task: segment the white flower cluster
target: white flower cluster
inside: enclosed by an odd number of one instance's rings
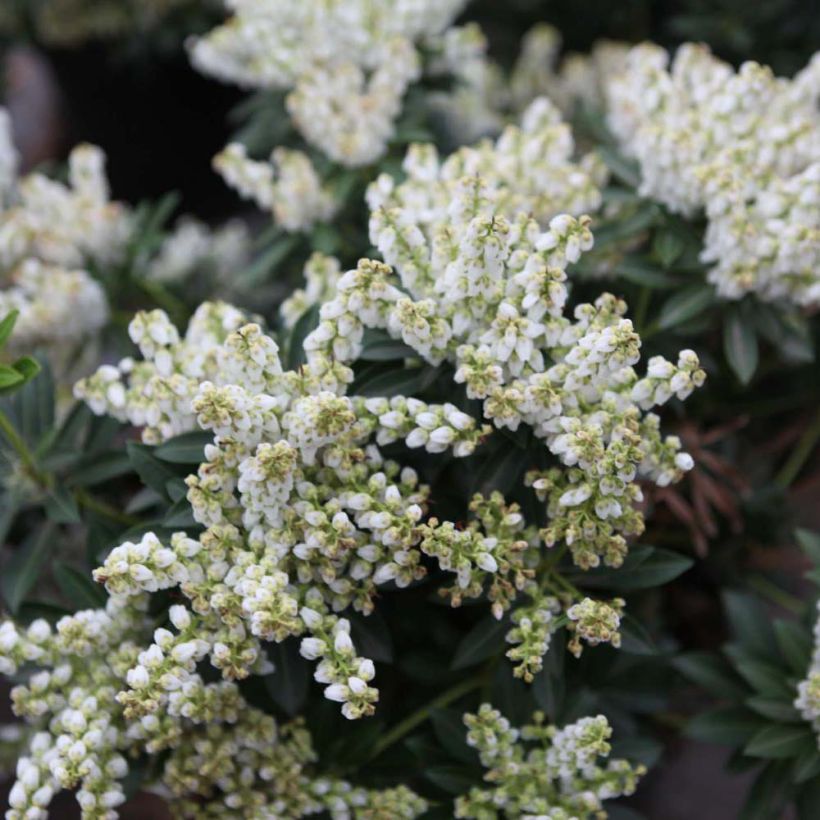
[[[770,69],[750,61],[737,70],[713,57],[704,46],[689,44],[680,47],[670,67],[667,51],[646,43],[629,51],[624,70],[607,84],[609,124],[625,151],[639,162],[642,177],[640,192],[687,216],[703,209],[708,221],[702,260],[710,264],[709,279],[724,298],[737,299],[750,292],[766,300],[789,300],[803,306],[820,303],[820,95],[820,54],[791,80],[776,78]]]
[[[276,223],[288,232],[309,231],[316,223],[330,220],[336,212],[337,205],[330,191],[324,187],[309,157],[302,152],[279,147],[273,151],[270,162],[261,162],[250,159],[244,146],[238,143],[230,143],[214,160],[214,166],[229,185],[245,198],[253,200],[259,207],[272,213]]]
[[[309,309],[314,306],[320,305],[329,300],[336,294],[338,282],[341,275],[341,265],[337,259],[315,251],[305,264],[303,273],[306,285],[304,289],[296,289],[291,294],[281,305],[280,312],[284,327],[289,330],[293,328],[302,315]]]
[[[532,724],[516,729],[496,710],[485,702],[476,714],[466,714],[463,719],[468,728],[467,742],[478,751],[483,766],[488,769],[484,779],[490,784],[487,788],[474,788],[465,796],[457,798],[455,816],[461,818],[491,818],[500,815],[511,818],[543,818],[547,820],[588,820],[605,816],[603,801],[632,793],[646,769],[622,759],[602,761],[610,755],[612,730],[604,716],[585,717],[560,729],[545,724],[543,713],[535,713]]]
[[[622,72],[629,45],[615,41],[603,40],[594,43],[590,54],[567,53],[559,63],[562,42],[560,33],[552,26],[542,23],[534,26],[523,38],[520,53],[510,76],[510,92],[513,108],[521,110],[538,96],[547,96],[568,117],[579,102],[590,108],[603,108],[605,88],[611,77]]]
[[[128,716],[158,713],[194,673],[195,664],[207,656],[226,678],[241,678],[258,669],[261,642],[303,635],[302,655],[319,661],[315,675],[329,699],[341,702],[344,715],[353,718],[372,713],[378,693],[370,684],[375,672],[372,662],[355,654],[347,621],[336,615],[349,606],[369,615],[379,586],[391,581],[402,588],[426,573],[420,559],[435,522],[420,526],[428,489],[419,485],[415,472],[384,459],[377,446],[401,439],[435,453],[451,448],[457,456],[469,455],[487,430],[452,405],[433,406],[412,398],[351,398],[341,394],[345,381],[333,363],[283,373],[275,342],[252,323],[227,333],[239,314],[225,306],[205,304],[198,312],[183,342],[161,311],[136,315],[130,332],[147,360],[102,369],[76,387],[96,413],[108,412],[146,427],[143,439],[155,442],[196,426],[215,433],[197,473],[186,480],[195,519],[207,529],[196,541],[178,533],[166,547],[149,533],[138,543],[126,543],[113,550],[95,576],[118,599],[178,586],[191,604],[180,617],[177,636],[169,632],[140,655],[127,677],[130,689],[119,696]],[[494,568],[486,559],[478,559],[490,575]]]
[[[432,270],[445,270],[444,247],[437,247],[437,235],[452,217],[462,231],[473,214],[459,210],[473,196],[481,197],[484,211],[512,219],[518,212],[528,212],[544,228],[555,215],[567,213],[576,216],[599,209],[601,201],[600,188],[606,180],[606,168],[596,154],[585,154],[578,163],[573,161],[574,143],[569,126],[561,120],[560,111],[544,97],[531,103],[522,116],[520,126],[509,124],[495,142],[484,140],[472,146],[462,148],[441,161],[433,145],[416,144],[410,147],[404,162],[407,179],[398,184],[390,175],[382,174],[368,189],[367,198],[371,211],[370,237],[390,265],[398,254],[408,255],[407,243],[412,243],[418,254],[425,255],[424,245],[432,245],[437,253],[424,260],[420,274],[428,281]]]
[[[105,325],[108,319],[108,304],[103,288],[83,270],[71,270],[48,264],[34,258],[28,258],[16,265],[5,277],[5,289],[0,290],[0,317],[15,309],[20,313],[9,345],[14,351],[23,352],[42,346],[50,350],[53,365],[62,362],[69,364],[72,357],[76,357],[76,344],[82,340],[91,337]]]
[[[16,780],[10,792],[7,820],[46,820],[53,795],[64,789],[74,790],[83,820],[114,820],[125,798],[124,781],[129,772],[129,760],[142,754],[163,755],[161,764],[144,785],[162,792],[175,816],[186,818],[215,817],[303,817],[326,811],[335,820],[373,816],[414,818],[426,811],[426,802],[404,786],[371,791],[316,772],[311,737],[298,720],[281,727],[270,717],[247,703],[234,682],[207,683],[192,670],[182,679],[173,668],[191,670],[199,648],[196,637],[182,643],[164,626],[154,630],[152,647],[142,650],[151,633],[146,596],[133,596],[126,601],[114,595],[103,610],[86,610],[62,618],[53,629],[41,619],[22,630],[9,620],[0,624],[0,671],[11,675],[29,665],[40,667],[11,691],[14,711],[30,725],[28,742],[16,765]],[[142,667],[163,666],[165,682],[170,691],[165,710],[139,715],[118,703],[116,693],[126,685],[141,687]],[[171,606],[170,625],[190,636],[193,621],[184,606]]]
[[[565,268],[593,244],[587,217],[556,216],[545,230],[527,212],[510,213],[506,190],[473,173],[436,186],[441,170],[432,149],[416,147],[409,153],[407,182],[397,187],[382,178],[371,187],[371,239],[392,267],[366,260],[339,279],[336,298],[322,306],[320,326],[304,341],[309,361],[320,370],[330,357],[338,362],[354,361],[361,351],[364,327],[385,328],[431,363],[452,362],[455,382],[465,384],[469,398],[483,400],[484,415],[498,426],[516,430],[522,422],[530,426],[562,465],[528,479],[547,506],[551,522],[541,535],[549,546],[563,540],[580,566],[620,565],[627,550],[624,535],[642,532],[642,518],[633,505],[642,498],[637,479],[645,478],[666,486],[693,466],[676,437],[660,438],[658,415],[645,412],[675,396],[683,400],[706,378],[693,351],[682,351],[676,365],[657,356],[650,361],[647,376],[641,380],[635,370],[641,342],[626,314],[626,305],[610,294],[575,308],[573,320],[563,316],[567,296]],[[429,190],[441,192],[427,207]]]
[[[250,253],[250,238],[246,226],[239,220],[231,221],[213,230],[196,218],[187,216],[179,220],[173,231],[163,242],[148,268],[147,277],[165,283],[178,283],[184,281],[193,274],[208,270],[216,282],[229,282],[248,260]]]
[[[93,146],[81,145],[72,151],[69,162],[69,186],[35,173],[21,179],[16,178],[17,156],[12,140],[10,120],[5,110],[0,109],[0,317],[15,309],[19,316],[11,342],[13,350],[30,352],[35,346],[42,346],[50,352],[56,370],[60,371],[77,362],[79,344],[95,335],[108,319],[108,306],[104,291],[85,266],[110,263],[120,255],[131,230],[130,216],[124,206],[110,202],[102,152]]]
[[[818,617],[814,629],[814,649],[811,662],[806,678],[798,684],[798,695],[794,703],[795,708],[799,710],[804,720],[810,723],[818,736],[818,746],[820,746],[820,603],[818,603]]]
[[[95,374],[76,383],[74,387],[75,397],[87,403],[96,414],[106,414],[143,428],[142,438],[147,443],[156,443],[177,434],[195,429],[195,415],[190,406],[202,380],[217,379],[219,372],[215,349],[245,321],[245,315],[236,308],[220,302],[205,302],[196,310],[182,339],[164,312],[157,310],[139,314],[129,326],[130,337],[140,348],[145,360],[141,362],[126,357],[117,366],[103,365]]]
[[[133,661],[135,650],[132,638],[143,616],[138,605],[122,608],[112,600],[105,610],[85,610],[59,620],[54,631],[45,620],[36,620],[24,632],[8,621],[0,625],[0,669],[11,675],[23,664],[32,663],[42,670],[30,675],[25,683],[11,689],[14,712],[33,726],[27,753],[19,758],[16,771],[17,778],[10,793],[7,820],[45,820],[53,795],[63,789],[74,789],[84,818],[116,818],[116,807],[125,801],[122,782],[129,769],[123,752],[127,744],[121,719],[110,707],[120,683],[118,678]]]
[[[356,166],[370,164],[382,155],[390,138],[407,87],[420,76],[420,56],[415,45],[444,32],[465,4],[465,0],[286,0],[225,0],[232,16],[226,23],[192,44],[192,61],[203,72],[246,86],[289,90],[287,105],[294,121],[306,140],[343,165]]]
[[[106,158],[99,148],[85,144],[74,148],[69,157],[69,185],[64,184],[36,172],[20,180],[16,187],[12,203],[0,216],[0,264],[7,269],[27,257],[34,257],[50,264],[68,267],[81,266],[86,263],[107,264],[120,258],[132,229],[131,215],[126,207],[109,199],[109,188],[104,168]]]

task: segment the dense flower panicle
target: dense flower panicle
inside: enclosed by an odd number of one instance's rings
[[[320,305],[329,300],[335,295],[341,273],[341,264],[335,257],[328,256],[319,252],[314,252],[305,264],[303,272],[306,287],[294,290],[288,298],[284,300],[280,308],[280,315],[285,328],[291,330],[309,308]]]
[[[814,649],[811,662],[806,677],[798,685],[798,695],[794,703],[795,708],[799,711],[805,721],[810,722],[818,737],[818,744],[820,748],[820,603],[818,603],[818,617],[814,629]]]
[[[620,646],[621,637],[618,631],[625,601],[619,598],[606,602],[586,598],[568,608],[566,612],[569,622],[568,628],[573,636],[568,645],[568,649],[577,657],[582,653],[581,640],[593,646],[602,643],[609,643],[616,648]]]
[[[307,141],[339,164],[352,167],[367,165],[381,157],[394,131],[394,123],[400,112],[403,98],[408,87],[420,77],[419,55],[411,42],[399,36],[387,45],[383,61],[367,75],[362,67],[352,62],[344,62],[339,65],[318,65],[304,75],[287,99],[287,108],[296,126]]]
[[[91,376],[76,383],[74,391],[77,398],[86,402],[95,413],[109,415],[142,428],[143,441],[154,444],[179,433],[195,429],[195,416],[190,404],[203,380],[217,377],[219,370],[215,349],[233,331],[242,325],[246,317],[239,309],[219,302],[205,302],[197,309],[182,340],[164,311],[153,311],[139,314],[129,327],[131,338],[139,345],[145,359],[141,363],[127,357],[116,366],[104,365]]]
[[[68,359],[76,355],[75,346],[83,340],[92,337],[107,323],[109,311],[104,289],[85,270],[71,270],[45,263],[33,258],[29,258],[14,266],[5,276],[5,289],[0,290],[0,316],[4,316],[13,309],[19,310],[19,314],[11,344],[15,351],[28,351],[44,345],[52,354],[52,361]]]
[[[533,724],[516,729],[496,710],[484,703],[476,714],[466,714],[464,718],[468,731],[467,740],[478,752],[483,766],[488,769],[484,779],[490,784],[487,788],[472,788],[468,795],[457,798],[455,817],[484,820],[501,816],[513,818],[537,817],[552,820],[589,820],[604,816],[603,805],[605,800],[632,794],[645,769],[621,759],[603,761],[609,756],[612,731],[605,717],[585,717],[560,729],[544,723],[544,715],[536,712]]]
[[[769,68],[748,61],[737,70],[713,57],[704,46],[687,44],[679,48],[670,66],[667,51],[646,43],[629,51],[624,70],[612,77],[606,88],[609,124],[625,151],[640,162],[642,193],[687,216],[703,210],[708,220],[702,260],[710,264],[709,279],[724,297],[737,300],[750,291],[767,300],[789,300],[805,306],[820,302],[820,110],[820,56],[790,80],[776,78]]]
[[[302,152],[279,147],[273,151],[270,162],[261,162],[250,159],[244,146],[238,143],[230,143],[214,160],[214,166],[228,184],[236,190],[242,197],[253,200],[260,208],[271,212],[276,223],[289,232],[308,231],[317,223],[327,221],[333,217],[337,207],[331,192],[324,187],[309,157]]]
[[[82,344],[95,337],[108,320],[108,305],[104,290],[89,272],[90,266],[115,261],[120,255],[131,230],[131,216],[125,206],[110,202],[102,152],[93,146],[81,145],[72,151],[69,162],[69,184],[65,185],[36,173],[20,179],[16,176],[17,156],[12,140],[10,120],[5,110],[0,108],[0,316],[16,309],[20,313],[10,344],[15,352],[28,352],[37,347],[47,350],[53,368],[61,377],[75,370],[82,359]]]
[[[544,657],[549,649],[553,632],[559,627],[558,616],[562,608],[558,597],[546,594],[535,581],[525,585],[525,592],[530,596],[530,601],[519,605],[512,614],[513,627],[505,637],[507,642],[513,645],[505,654],[514,664],[514,675],[523,679],[530,684],[538,672],[542,669]]]
[[[176,283],[184,281],[194,273],[210,272],[217,283],[228,283],[249,259],[251,242],[247,227],[239,220],[230,221],[214,230],[195,218],[187,216],[178,221],[173,232],[163,242],[156,256],[150,263],[147,274],[151,278],[164,283]]]
[[[193,673],[195,664],[207,657],[230,680],[260,670],[260,641],[281,641],[290,636],[302,636],[302,655],[318,662],[316,676],[329,699],[342,703],[343,714],[352,719],[372,713],[379,693],[369,684],[375,673],[372,662],[355,654],[348,621],[336,614],[351,606],[367,615],[372,610],[378,586],[390,582],[401,588],[424,576],[422,541],[436,528],[433,520],[421,527],[428,489],[419,485],[415,471],[384,460],[377,446],[401,439],[435,454],[451,448],[456,456],[469,456],[487,431],[453,405],[431,405],[415,399],[345,397],[343,380],[332,391],[306,367],[301,372],[283,371],[275,342],[255,324],[240,325],[242,314],[226,305],[204,304],[195,315],[183,341],[161,310],[137,315],[129,328],[146,361],[102,368],[94,376],[77,384],[77,393],[98,413],[108,412],[144,427],[143,439],[153,443],[197,426],[215,435],[196,474],[186,480],[194,518],[207,529],[197,540],[177,533],[166,547],[150,532],[138,543],[126,543],[114,549],[94,575],[113,596],[125,598],[179,586],[190,606],[179,634],[161,633],[128,674],[129,689],[120,696],[128,715],[155,714]],[[486,523],[487,543],[477,563],[493,573],[490,542],[496,532]]]
[[[372,239],[390,265],[365,260],[338,280],[336,297],[322,306],[320,326],[304,341],[309,361],[319,368],[330,359],[353,362],[361,351],[364,328],[384,328],[434,365],[448,360],[455,368],[455,382],[464,384],[469,398],[483,400],[484,415],[498,427],[516,430],[522,422],[531,426],[562,465],[529,479],[541,499],[548,501],[549,525],[541,534],[548,546],[565,541],[579,566],[620,565],[626,552],[625,536],[641,533],[644,524],[634,505],[642,499],[637,480],[642,477],[664,486],[679,479],[693,464],[676,437],[661,438],[658,416],[647,411],[675,396],[683,400],[706,378],[693,351],[682,351],[676,364],[654,356],[643,379],[635,371],[641,345],[622,301],[606,293],[594,303],[576,306],[572,320],[564,316],[567,294],[565,269],[594,244],[587,217],[555,216],[543,227],[526,213],[510,213],[510,188],[490,172],[489,182],[473,168],[466,177],[441,173],[453,158],[440,165],[433,148],[416,146],[407,155],[408,180],[397,187],[384,177],[370,187]]]
[[[522,40],[520,54],[513,68],[509,82],[513,108],[521,110],[538,96],[546,96],[568,117],[579,102],[591,109],[603,107],[606,85],[611,77],[621,72],[630,46],[624,43],[606,40],[597,41],[588,55],[568,52],[559,63],[562,41],[560,33],[551,25],[540,23],[529,30]]]
[[[426,262],[443,269],[448,243],[459,241],[460,235],[447,237],[438,235],[447,232],[447,214],[455,218],[452,230],[467,231],[470,218],[483,214],[501,215],[511,220],[519,213],[530,213],[543,228],[558,214],[567,213],[577,216],[597,209],[601,201],[600,188],[606,180],[605,166],[595,154],[587,154],[576,163],[572,158],[574,147],[571,131],[551,102],[542,96],[531,103],[521,117],[521,125],[508,125],[496,141],[486,140],[460,149],[441,161],[433,145],[412,145],[403,164],[408,178],[400,184],[384,173],[370,186],[367,197],[371,212],[371,237],[389,264],[396,266],[413,249],[427,257]]]
[[[405,787],[367,790],[318,772],[311,737],[299,720],[281,726],[270,716],[251,706],[232,682],[207,683],[192,669],[198,654],[197,639],[180,642],[168,628],[154,629],[154,645],[143,650],[152,633],[145,594],[126,598],[115,594],[103,609],[82,611],[58,620],[55,629],[39,619],[23,630],[8,620],[0,625],[0,672],[13,675],[24,663],[40,668],[12,690],[13,711],[30,725],[26,744],[16,766],[16,780],[10,793],[7,820],[45,820],[53,796],[63,789],[75,790],[83,820],[114,820],[125,798],[124,781],[129,772],[129,760],[143,753],[162,755],[162,764],[145,785],[161,791],[178,817],[302,817],[325,811],[338,820],[371,816],[414,818],[426,811],[426,802]],[[145,690],[147,670],[163,667],[163,684],[169,691],[164,710],[155,712],[134,711],[128,699],[115,694],[127,685]],[[169,611],[170,626],[187,636],[198,627],[184,606],[174,605]]]
[[[442,34],[465,4],[465,0],[447,0],[433,3],[428,0],[365,0],[321,2],[313,0],[225,0],[232,16],[226,23],[191,44],[192,62],[203,72],[246,86],[290,90],[286,105],[304,138],[341,164],[352,166],[369,164],[381,156],[391,136],[406,88],[420,75],[420,57],[416,45]]]
[[[108,184],[104,169],[105,157],[100,149],[90,145],[81,145],[73,149],[69,158],[69,181],[67,185],[36,172],[18,181],[12,204],[0,216],[0,264],[9,267],[27,257],[35,257],[46,263],[67,267],[77,267],[89,262],[104,264],[113,262],[120,258],[132,229],[131,214],[124,205],[110,201]]]

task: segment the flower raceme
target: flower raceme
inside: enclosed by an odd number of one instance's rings
[[[669,484],[692,465],[674,437],[661,438],[657,416],[646,411],[676,395],[683,399],[704,379],[693,353],[684,351],[677,365],[654,358],[644,379],[635,373],[641,343],[624,314],[627,306],[608,294],[564,317],[564,267],[593,241],[585,218],[556,217],[546,231],[522,214],[512,224],[491,210],[480,178],[453,206],[448,239],[452,244],[448,281],[480,302],[481,310],[417,278],[412,287],[402,282],[403,258],[397,259],[397,275],[385,264],[367,260],[338,279],[335,297],[322,306],[320,325],[304,342],[309,362],[299,371],[283,370],[275,341],[229,306],[203,304],[183,340],[160,311],[137,315],[130,330],[146,361],[105,368],[76,388],[93,409],[144,425],[144,440],[153,443],[197,426],[215,436],[196,475],[188,477],[188,499],[204,533],[194,540],[179,532],[166,547],[150,534],[114,550],[95,575],[117,599],[178,586],[189,602],[191,624],[143,652],[130,688],[119,696],[131,716],[155,713],[205,656],[231,680],[259,670],[262,642],[301,636],[303,655],[318,662],[315,677],[351,719],[374,712],[373,663],[356,654],[344,609],[370,613],[381,585],[407,586],[425,577],[430,557],[455,581],[446,592],[454,604],[487,593],[497,618],[520,601],[538,614],[519,620],[510,643],[542,653],[535,657],[511,650],[525,679],[537,670],[553,626],[542,614],[538,555],[543,545],[567,544],[578,566],[620,565],[626,552],[626,535],[641,532],[639,477]],[[464,383],[469,397],[483,399],[484,416],[497,428],[530,425],[557,465],[526,480],[547,506],[548,526],[540,532],[498,493],[473,499],[469,527],[425,517],[429,492],[413,470],[383,456],[380,448],[395,441],[460,458],[469,455],[493,429],[452,403],[430,404],[413,397],[346,396],[365,326],[385,329],[432,363],[448,362],[454,383]],[[581,596],[559,602],[577,636],[591,643],[616,640],[621,602],[597,603]],[[418,242],[414,273],[433,250]],[[527,637],[533,620],[540,624],[538,639]]]
[[[368,165],[381,157],[393,132],[406,90],[422,73],[420,46],[441,36],[465,4],[465,0],[445,0],[438,2],[411,0],[331,0],[226,0],[233,16],[224,24],[191,44],[192,63],[200,70],[224,80],[251,87],[288,90],[287,109],[305,140],[339,164],[352,167]]]
[[[616,72],[606,85],[608,123],[626,153],[638,160],[641,172],[641,193],[688,217],[704,210],[707,222],[702,259],[711,266],[708,277],[723,297],[736,300],[751,292],[768,301],[785,300],[808,306],[820,303],[820,158],[820,55],[790,80],[775,77],[770,69],[753,62],[744,63],[738,70],[712,56],[704,45],[686,44],[680,47],[671,63],[667,51],[647,43],[629,51],[622,72]]]

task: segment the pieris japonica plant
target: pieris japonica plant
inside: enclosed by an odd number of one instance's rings
[[[782,528],[786,515],[741,504],[750,480],[783,493],[810,460],[820,423],[785,437],[792,454],[745,452],[734,415],[751,415],[749,440],[771,431],[757,396],[810,360],[817,291],[818,60],[789,80],[754,63],[735,69],[690,44],[671,58],[660,46],[601,42],[589,56],[559,56],[560,36],[548,26],[532,29],[508,69],[488,58],[487,37],[469,18],[467,2],[230,0],[225,23],[187,43],[196,70],[256,91],[238,114],[246,124],[212,163],[226,184],[273,219],[254,239],[241,221],[214,228],[187,216],[168,229],[174,199],[136,207],[111,199],[101,150],[82,144],[70,154],[67,181],[38,172],[21,177],[5,116],[0,115],[1,429],[4,470],[0,530],[10,553],[3,566],[0,666],[18,722],[0,732],[0,764],[13,763],[8,820],[46,818],[59,792],[72,791],[83,818],[115,818],[137,791],[151,792],[182,818],[579,818],[634,816],[624,804],[662,753],[660,738],[687,722],[675,698],[685,676],[728,702],[688,723],[690,735],[742,746],[732,765],[763,765],[749,805],[774,812],[791,799],[807,819],[820,782],[818,657],[809,622],[770,621],[752,594],[725,594],[727,619],[738,638],[721,657],[691,647],[677,598],[662,589],[702,560],[686,578],[708,590],[745,579],[744,558],[705,559],[707,549],[737,548],[747,519]],[[785,392],[790,413],[811,399],[793,383]],[[770,581],[758,586],[780,601],[795,602]]]

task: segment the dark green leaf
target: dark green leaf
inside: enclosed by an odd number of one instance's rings
[[[16,613],[28,593],[37,581],[46,564],[47,555],[52,546],[54,534],[54,525],[47,521],[38,532],[31,533],[3,567],[3,572],[0,580],[3,596],[12,614]]]
[[[770,698],[788,697],[793,696],[793,690],[785,676],[785,670],[781,667],[751,658],[744,658],[735,661],[734,666],[743,678],[760,694]],[[731,647],[727,647],[726,651],[730,653]]]
[[[451,669],[456,670],[465,668],[476,664],[487,659],[501,654],[505,645],[504,637],[510,626],[507,619],[497,620],[489,614],[477,623],[470,632],[466,634],[457,647],[451,665]]]
[[[816,738],[810,726],[804,725],[769,725],[755,733],[744,748],[745,753],[752,756],[768,759],[777,759],[795,756],[810,748],[817,750],[817,743]]]
[[[760,696],[754,696],[746,699],[745,703],[754,712],[768,718],[783,723],[798,722],[803,719],[791,702],[784,700],[775,698]]]
[[[42,368],[38,361],[29,356],[23,356],[15,361],[13,364],[14,369],[22,376],[25,381],[29,381],[35,377],[41,372]]]
[[[80,512],[77,503],[65,485],[59,485],[50,490],[45,503],[45,511],[48,517],[56,523],[67,524],[75,524],[81,521]]]
[[[640,286],[655,289],[667,289],[675,286],[677,280],[654,265],[643,259],[627,257],[616,266],[616,274],[621,278]]]
[[[127,451],[121,450],[94,454],[82,460],[71,472],[67,479],[68,486],[91,487],[131,472],[133,467]]]
[[[156,457],[150,447],[132,442],[128,442],[127,451],[131,464],[145,485],[150,487],[162,496],[171,500],[167,488],[168,482],[176,480],[180,477]]]
[[[793,621],[778,620],[773,623],[778,645],[781,653],[794,673],[800,676],[804,675],[809,665],[812,649],[812,642],[808,629]]]
[[[76,402],[52,438],[48,441],[47,452],[65,450],[79,450],[77,443],[80,434],[93,416],[90,410],[84,403]]]
[[[421,392],[433,382],[438,374],[438,369],[431,367],[426,366],[415,368],[409,368],[401,370],[392,370],[378,374],[363,381],[350,390],[364,397],[380,396],[389,397],[400,395],[411,397]]]
[[[620,591],[630,591],[660,586],[683,574],[692,566],[693,560],[687,556],[661,548],[656,548],[645,545],[632,550],[622,566],[616,569],[606,567],[595,569],[583,574],[574,575],[578,582],[587,587],[604,588]]]
[[[271,247],[266,250],[245,269],[240,274],[240,284],[245,287],[255,286],[271,278],[285,258],[297,247],[301,240],[301,236],[297,234],[288,234],[277,240]]]
[[[804,529],[798,529],[795,533],[795,537],[799,545],[815,566],[820,568],[820,534]]]
[[[754,327],[747,314],[740,309],[731,308],[725,314],[723,329],[723,340],[724,352],[728,363],[742,384],[746,385],[750,382],[757,368],[759,358],[757,338]]]
[[[622,636],[621,651],[632,654],[643,655],[657,655],[658,649],[649,633],[637,619],[627,613],[621,620],[620,632]]]
[[[19,391],[16,397],[19,401],[20,412],[21,432],[24,438],[34,449],[54,425],[55,399],[55,387],[53,377],[48,362],[44,359],[41,363],[41,371],[37,378],[27,382]]]
[[[366,339],[361,353],[358,358],[364,361],[389,361],[410,358],[418,358],[419,354],[412,348],[401,341],[386,337],[380,338]]]
[[[804,751],[795,759],[792,779],[795,784],[804,783],[820,775],[820,754],[816,748]]]
[[[23,384],[25,380],[23,375],[13,368],[6,365],[0,365],[0,391],[7,391],[15,387]]]
[[[673,665],[684,677],[700,686],[713,696],[734,699],[745,696],[747,692],[746,688],[725,660],[716,654],[703,651],[692,651],[676,657],[673,661]]]
[[[467,793],[474,786],[481,782],[481,769],[458,765],[439,765],[430,767],[424,771],[425,778],[443,790],[454,795],[459,795]]]
[[[747,799],[740,812],[739,820],[778,820],[781,816],[781,811],[787,798],[785,790],[788,785],[788,770],[783,764],[769,764],[759,774],[748,793]]]
[[[196,522],[193,516],[192,508],[186,497],[183,496],[176,501],[166,514],[163,520],[163,525],[170,528],[178,528],[183,529],[196,526]]]
[[[631,188],[637,188],[640,183],[640,170],[638,164],[634,161],[628,159],[615,149],[607,146],[598,146],[596,150],[600,155],[609,169],[616,178]]]
[[[387,624],[377,610],[367,617],[354,613],[349,618],[351,625],[351,636],[358,653],[377,662],[389,664],[393,662],[393,646],[391,634]]]
[[[443,749],[454,759],[462,763],[477,765],[479,761],[476,751],[466,743],[467,728],[464,723],[463,714],[459,711],[451,709],[436,709],[431,712],[431,719],[434,731]]]
[[[652,253],[664,269],[669,269],[684,251],[685,243],[681,236],[672,230],[664,229],[660,229],[655,235],[652,246]]]
[[[735,745],[745,743],[766,724],[763,720],[744,708],[734,706],[730,707],[722,707],[706,711],[696,716],[687,724],[685,732],[688,736],[701,741],[726,745]]]
[[[714,289],[708,285],[698,284],[683,289],[672,296],[665,302],[660,311],[658,324],[661,329],[667,329],[678,326],[687,321],[700,315],[714,304],[715,300]]]
[[[297,370],[307,361],[303,346],[305,338],[318,326],[320,321],[319,306],[315,305],[309,308],[296,322],[291,332],[288,344],[288,369]]]
[[[63,562],[59,561],[54,563],[53,570],[54,578],[62,592],[73,605],[76,610],[101,608],[105,605],[106,597],[104,589],[93,581],[90,574],[85,573]]]
[[[566,678],[564,673],[565,647],[565,633],[562,629],[553,635],[550,646],[544,658],[542,670],[535,677],[531,685],[535,701],[538,707],[546,713],[552,723],[557,723],[562,712],[566,685]]]
[[[757,599],[750,595],[740,592],[728,590],[723,593],[724,605],[732,631],[741,645],[759,658],[778,659],[778,654],[771,619],[765,609]]]
[[[475,474],[473,491],[488,497],[495,489],[506,495],[516,484],[516,480],[527,467],[532,466],[530,462],[531,457],[526,451],[507,445],[498,452],[488,457]]]
[[[13,330],[20,312],[16,309],[12,309],[0,322],[0,349],[5,345]]]
[[[154,451],[154,455],[160,460],[172,463],[193,465],[201,463],[204,459],[204,449],[206,445],[213,442],[214,437],[212,433],[201,431],[192,431],[172,438],[157,446]]]
[[[289,715],[296,715],[302,709],[308,693],[310,674],[308,662],[299,653],[299,639],[289,639],[277,644],[275,643],[270,647],[269,654],[275,668],[272,674],[265,676],[265,684],[268,692],[275,703]]]

